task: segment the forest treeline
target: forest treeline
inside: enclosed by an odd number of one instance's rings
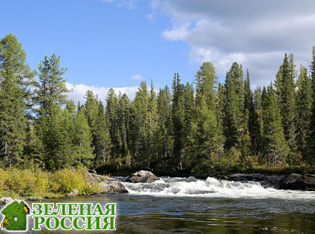
[[[234,62],[228,72],[224,83],[219,83],[215,68],[210,62],[204,62],[198,71],[192,83],[183,84],[178,73],[175,73],[171,89],[166,86],[155,92],[152,81],[150,88],[145,81],[141,83],[133,101],[125,94],[116,94],[113,89],[109,90],[106,100],[99,100],[92,91],[87,91],[84,103],[75,103],[67,98],[67,90],[64,76],[66,69],[61,66],[59,57],[54,54],[39,63],[37,71],[30,69],[26,62],[26,53],[14,35],[10,34],[0,40],[0,158],[2,167],[20,167],[28,168],[37,167],[51,171],[74,166],[85,166],[90,168],[105,167],[113,170],[132,169],[146,169],[163,172],[181,170],[198,173],[224,170],[233,167],[243,169],[259,166],[292,166],[315,165],[315,48],[313,47],[310,72],[302,65],[297,73],[293,55],[286,54],[273,83],[265,87],[257,87],[253,92],[250,87],[250,75],[249,70],[244,75],[242,65]]]

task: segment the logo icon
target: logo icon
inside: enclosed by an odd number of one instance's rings
[[[1,222],[1,230],[14,231],[27,231],[28,225],[27,215],[31,212],[26,202],[22,200],[16,200],[8,204],[2,209],[0,213],[5,216],[4,217],[4,218]]]

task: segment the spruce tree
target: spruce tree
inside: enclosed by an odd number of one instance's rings
[[[191,164],[194,170],[200,172],[208,171],[212,166],[212,155],[217,154],[219,150],[223,148],[223,141],[221,129],[219,125],[219,121],[217,120],[215,100],[215,97],[217,93],[217,82],[218,78],[214,66],[209,62],[205,62],[197,73],[196,78],[197,87],[196,88],[196,103],[195,105],[192,123],[191,146]]]
[[[183,168],[184,152],[185,140],[185,102],[185,98],[184,93],[185,87],[182,83],[181,85],[181,80],[179,75],[180,74],[176,73],[174,74],[172,90],[173,89],[172,111],[173,123],[174,142],[173,149],[173,156],[172,163],[173,167],[174,167],[180,170]]]
[[[297,128],[297,138],[296,136],[298,148],[305,160],[307,153],[307,138],[310,134],[309,129],[311,119],[312,111],[311,112],[312,104],[312,86],[311,79],[307,75],[307,69],[301,65],[300,72],[298,80],[298,88],[296,100],[297,118],[296,124]]]
[[[121,138],[120,153],[121,157],[126,157],[129,153],[129,115],[130,101],[127,95],[125,94],[124,94],[118,98],[119,100],[118,120],[119,124],[120,140]]]
[[[278,164],[284,164],[287,159],[290,150],[284,136],[284,131],[282,126],[281,115],[279,106],[275,91],[272,84],[267,88],[267,93],[264,87],[263,94],[263,100],[264,112],[263,116],[264,126],[264,145],[265,143],[264,152],[264,157],[268,165],[276,166]]]
[[[87,118],[85,116],[85,108],[83,107],[78,112],[75,120],[74,133],[74,150],[75,154],[74,158],[77,162],[79,165],[83,165],[87,166],[91,164],[92,159],[94,159],[95,155],[93,154],[94,148],[92,144],[92,140],[93,140],[89,125],[88,124]]]
[[[4,38],[0,40],[0,157],[4,165],[11,167],[12,164],[21,161],[23,156],[23,149],[25,145],[27,123],[26,114],[26,109],[30,99],[30,94],[29,89],[31,84],[32,84],[35,73],[30,71],[29,67],[26,63],[26,54],[21,45],[13,34],[9,34]]]
[[[233,63],[232,67],[227,74],[224,87],[224,105],[223,124],[225,140],[225,144],[224,147],[227,152],[233,147],[237,146],[239,142],[239,132],[241,125],[241,115],[244,109],[244,95],[243,78],[242,67],[237,64],[238,63]]]
[[[100,101],[98,105],[98,113],[95,125],[96,132],[95,130],[95,155],[96,165],[100,165],[105,164],[108,159],[109,161],[110,155],[110,135],[105,116],[105,112],[104,107],[102,102]]]
[[[157,146],[156,144],[157,158],[157,164],[160,169],[164,169],[168,164],[172,154],[172,148],[173,144],[172,140],[171,117],[171,98],[167,96],[170,94],[167,85],[164,89],[160,89],[157,98],[157,108],[158,122],[157,120],[158,128],[156,134],[156,138]]]
[[[312,62],[310,66],[311,73],[311,77],[312,87],[313,88],[312,93],[312,102],[311,115],[309,129],[309,134],[307,137],[307,160],[311,165],[315,165],[315,119],[315,48],[313,45],[312,58]]]
[[[119,101],[115,93],[114,89],[110,88],[108,92],[106,100],[106,109],[105,113],[108,129],[109,127],[109,131],[111,142],[111,156],[114,158],[118,158],[120,157],[121,147],[121,137],[119,125]]]
[[[294,80],[296,76],[293,54],[288,55],[286,53],[284,58],[283,63],[280,67],[279,72],[277,73],[275,85],[277,91],[277,95],[279,99],[279,103],[282,117],[282,122],[284,130],[285,137],[288,144],[291,150],[290,157],[291,159],[296,151],[296,128],[295,124],[296,116],[295,91],[295,87]]]
[[[313,46],[312,55],[312,61],[310,66],[311,78],[310,76],[312,83],[313,96],[315,93],[315,46]]]
[[[246,128],[249,134],[250,138],[250,143],[249,145],[246,141],[246,143],[249,147],[250,144],[250,148],[251,155],[257,155],[260,150],[259,149],[259,145],[261,141],[261,132],[259,122],[258,114],[255,107],[254,99],[253,94],[250,88],[250,84],[249,73],[247,69],[247,77],[244,83],[244,89],[245,93],[244,100],[244,114],[245,118],[247,121],[247,126]]]

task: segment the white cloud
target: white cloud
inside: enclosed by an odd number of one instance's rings
[[[87,90],[88,91],[89,90],[93,91],[94,94],[97,95],[98,99],[105,103],[105,102],[109,88],[103,87],[87,86],[89,85],[79,84],[75,85],[70,83],[66,83],[67,88],[73,92],[68,93],[68,99],[74,100],[75,104],[77,104],[79,100],[81,104],[84,104],[86,100],[85,98]],[[136,87],[125,87],[113,88],[115,91],[116,95],[118,95],[120,91],[122,95],[123,94],[126,93],[130,100],[134,100],[135,94],[138,90],[138,86],[134,86]]]
[[[280,0],[276,1],[270,0],[263,1],[243,0],[234,1],[226,0],[152,0],[151,5],[152,9],[168,15],[172,24],[171,28],[164,30],[163,35],[166,40],[175,41],[179,40],[185,42],[190,45],[189,61],[194,64],[200,64],[204,61],[210,61],[215,65],[219,74],[224,75],[234,61],[243,64],[244,69],[249,68],[253,85],[264,85],[269,83],[275,76],[284,56],[284,53],[294,53],[297,66],[302,63],[307,67],[311,59],[311,53],[312,47],[315,43],[315,33],[314,29],[315,21],[315,1],[310,1],[304,0],[296,1]]]
[[[131,79],[136,80],[142,80],[143,78],[141,75],[137,74],[136,74],[132,76]]]

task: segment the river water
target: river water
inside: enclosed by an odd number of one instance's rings
[[[99,195],[84,197],[69,198],[60,200],[47,200],[47,202],[63,202],[80,203],[85,202],[102,203],[117,202],[116,231],[106,231],[111,233],[215,233],[301,233],[315,233],[315,192],[268,189],[263,188],[259,183],[253,182],[244,183],[220,180],[209,178],[205,180],[200,180],[193,178],[162,178],[161,180],[148,184],[140,184],[124,183],[130,194]],[[41,233],[87,233],[87,231],[78,232],[56,230],[58,231],[41,231]],[[88,233],[103,233],[107,232],[89,231]],[[39,233],[30,231],[27,233]]]

